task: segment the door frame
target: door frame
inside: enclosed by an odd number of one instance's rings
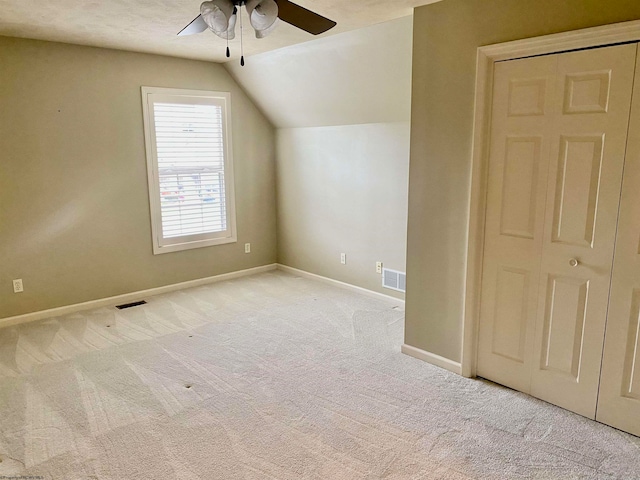
[[[477,51],[477,60],[472,155],[471,190],[469,212],[463,322],[461,372],[464,377],[475,377],[476,373],[482,275],[487,186],[488,186],[489,138],[491,122],[491,113],[494,63],[502,61],[604,46],[640,41],[640,20],[638,20],[537,37],[480,47]]]

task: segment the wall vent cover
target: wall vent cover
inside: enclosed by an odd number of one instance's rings
[[[382,281],[382,285],[383,287],[402,292],[406,292],[406,273],[393,270],[385,268],[383,268]]]

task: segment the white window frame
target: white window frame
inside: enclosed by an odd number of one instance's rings
[[[190,249],[237,242],[235,200],[230,112],[231,98],[228,92],[201,91],[170,88],[148,87],[142,86],[142,96],[149,196],[153,249],[155,255]],[[227,230],[220,232],[181,236],[164,239],[162,234],[161,199],[154,113],[153,102],[175,102],[192,103],[222,106],[222,117],[224,160],[225,204]]]

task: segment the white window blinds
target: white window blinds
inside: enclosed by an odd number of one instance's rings
[[[157,253],[235,241],[233,210],[233,200],[230,187],[231,162],[227,116],[228,95],[203,92],[197,92],[198,96],[166,92],[168,90],[143,88],[143,94],[146,98],[147,136],[151,144],[151,175],[150,190],[152,209],[152,222],[154,226],[154,249]]]
[[[214,105],[201,105],[154,103],[154,110],[163,238],[171,238],[180,236],[226,231],[226,216],[224,180],[224,148],[222,122],[222,108]]]

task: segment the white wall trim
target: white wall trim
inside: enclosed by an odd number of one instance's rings
[[[257,267],[179,283],[154,288],[85,302],[51,309],[34,312],[0,319],[0,328],[74,313],[81,311],[117,305],[142,300],[143,298],[214,283],[276,270],[278,265],[276,263]]]
[[[406,344],[402,344],[401,349],[402,353],[447,370],[459,375],[462,375],[462,368],[461,364],[440,356]]]
[[[554,34],[480,47],[479,51],[494,62],[534,56],[615,44],[629,42],[640,41],[640,19],[635,21],[625,22]]]
[[[389,301],[400,305],[404,305],[405,301],[397,298],[347,283],[336,280],[284,265],[278,263],[277,267],[278,269],[301,277],[318,281],[345,289],[381,300]]]
[[[472,377],[476,375],[477,347],[484,240],[484,232],[488,168],[488,136],[490,129],[494,63],[507,60],[621,43],[640,41],[640,21],[633,21],[538,37],[482,47],[478,48],[477,61],[474,122],[472,153],[472,169],[466,268],[462,348],[462,375]]]

